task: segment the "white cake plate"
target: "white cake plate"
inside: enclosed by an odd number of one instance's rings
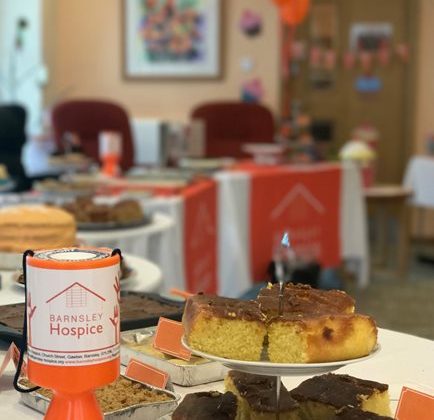
[[[187,343],[185,337],[182,337],[182,345],[196,355],[211,360],[220,362],[227,368],[253,374],[272,376],[302,376],[320,374],[330,372],[346,365],[359,363],[369,359],[375,356],[380,352],[381,348],[380,344],[377,344],[373,351],[368,355],[360,358],[338,361],[322,363],[306,363],[302,364],[290,363],[275,363],[267,361],[245,361],[229,359],[220,357],[193,349]]]

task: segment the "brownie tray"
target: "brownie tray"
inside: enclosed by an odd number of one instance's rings
[[[157,294],[134,292],[121,292],[122,301],[121,304],[121,331],[125,331],[154,326],[158,324],[158,320],[162,316],[173,320],[180,321],[182,317],[184,303],[164,298]],[[0,306],[0,339],[9,342],[14,342],[18,345],[21,345],[22,335],[22,327],[24,315],[24,303],[2,306]],[[134,303],[137,307],[132,308],[130,304],[123,308],[122,302],[128,301]],[[145,313],[146,306],[154,306],[152,313]],[[139,304],[142,299],[143,306]],[[139,310],[143,307],[143,311]]]

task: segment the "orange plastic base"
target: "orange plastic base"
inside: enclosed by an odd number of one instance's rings
[[[45,365],[29,360],[28,362],[27,371],[30,381],[40,386],[47,388],[52,389],[54,393],[53,399],[46,414],[45,419],[52,420],[99,420],[104,419],[94,393],[94,389],[104,386],[114,381],[118,378],[120,369],[120,360],[117,358],[111,361],[95,365],[72,367],[50,366]]]
[[[120,369],[120,359],[117,358],[111,361],[95,365],[72,367],[50,366],[41,364],[28,359],[27,371],[29,380],[34,383],[45,388],[53,389],[65,394],[78,394],[101,387],[115,381],[119,377]]]
[[[54,395],[44,419],[49,420],[102,420],[103,416],[93,391],[89,391],[81,394],[68,394],[60,393],[55,391]]]

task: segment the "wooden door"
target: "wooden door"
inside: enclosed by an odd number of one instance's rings
[[[304,110],[314,118],[334,121],[334,133],[333,148],[337,151],[341,145],[351,138],[352,131],[356,126],[367,122],[375,126],[380,133],[377,180],[381,182],[401,182],[406,161],[411,150],[412,116],[414,91],[413,86],[413,63],[415,62],[414,45],[418,0],[313,0],[313,6],[320,4],[334,4],[336,12],[335,47],[338,54],[338,61],[333,75],[334,84],[326,89],[315,89],[312,85],[310,75],[311,70],[307,60],[302,64],[298,75],[291,78],[290,91],[291,100],[298,100]],[[375,64],[373,72],[381,80],[383,87],[378,93],[368,95],[359,93],[355,88],[355,80],[364,73],[358,63],[352,70],[344,69],[341,58],[350,48],[350,32],[353,24],[366,22],[373,23],[390,23],[394,31],[391,42],[392,56],[390,64],[384,67]],[[393,52],[393,48],[402,43],[409,43],[411,52],[409,64],[404,64]],[[307,40],[307,46],[310,46],[311,23],[309,19],[296,31],[296,39]]]

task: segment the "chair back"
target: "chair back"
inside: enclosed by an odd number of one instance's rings
[[[274,141],[274,135],[275,129],[273,116],[269,109],[263,105],[233,101],[227,101],[223,102],[207,103],[197,107],[191,114],[191,118],[195,120],[202,120],[205,125],[205,153],[207,157],[230,157],[241,158],[249,156],[242,151],[242,145],[246,143],[270,143]]]
[[[26,134],[25,130],[27,114],[25,109],[21,105],[10,104],[10,105],[0,105],[0,163],[5,165],[11,177],[15,180],[16,184],[15,190],[19,191],[28,189],[30,185],[25,173],[21,160],[22,149],[26,141]]]
[[[127,170],[133,166],[134,160],[134,150],[129,118],[127,112],[120,106],[111,102],[95,100],[71,100],[59,104],[54,107],[52,114],[52,121],[56,142],[59,150],[63,150],[63,144],[62,139],[65,133],[69,132],[77,134],[81,141],[81,145],[85,154],[96,161],[99,161],[99,134],[104,131],[117,131],[122,137],[122,154],[120,164],[123,171]]]

